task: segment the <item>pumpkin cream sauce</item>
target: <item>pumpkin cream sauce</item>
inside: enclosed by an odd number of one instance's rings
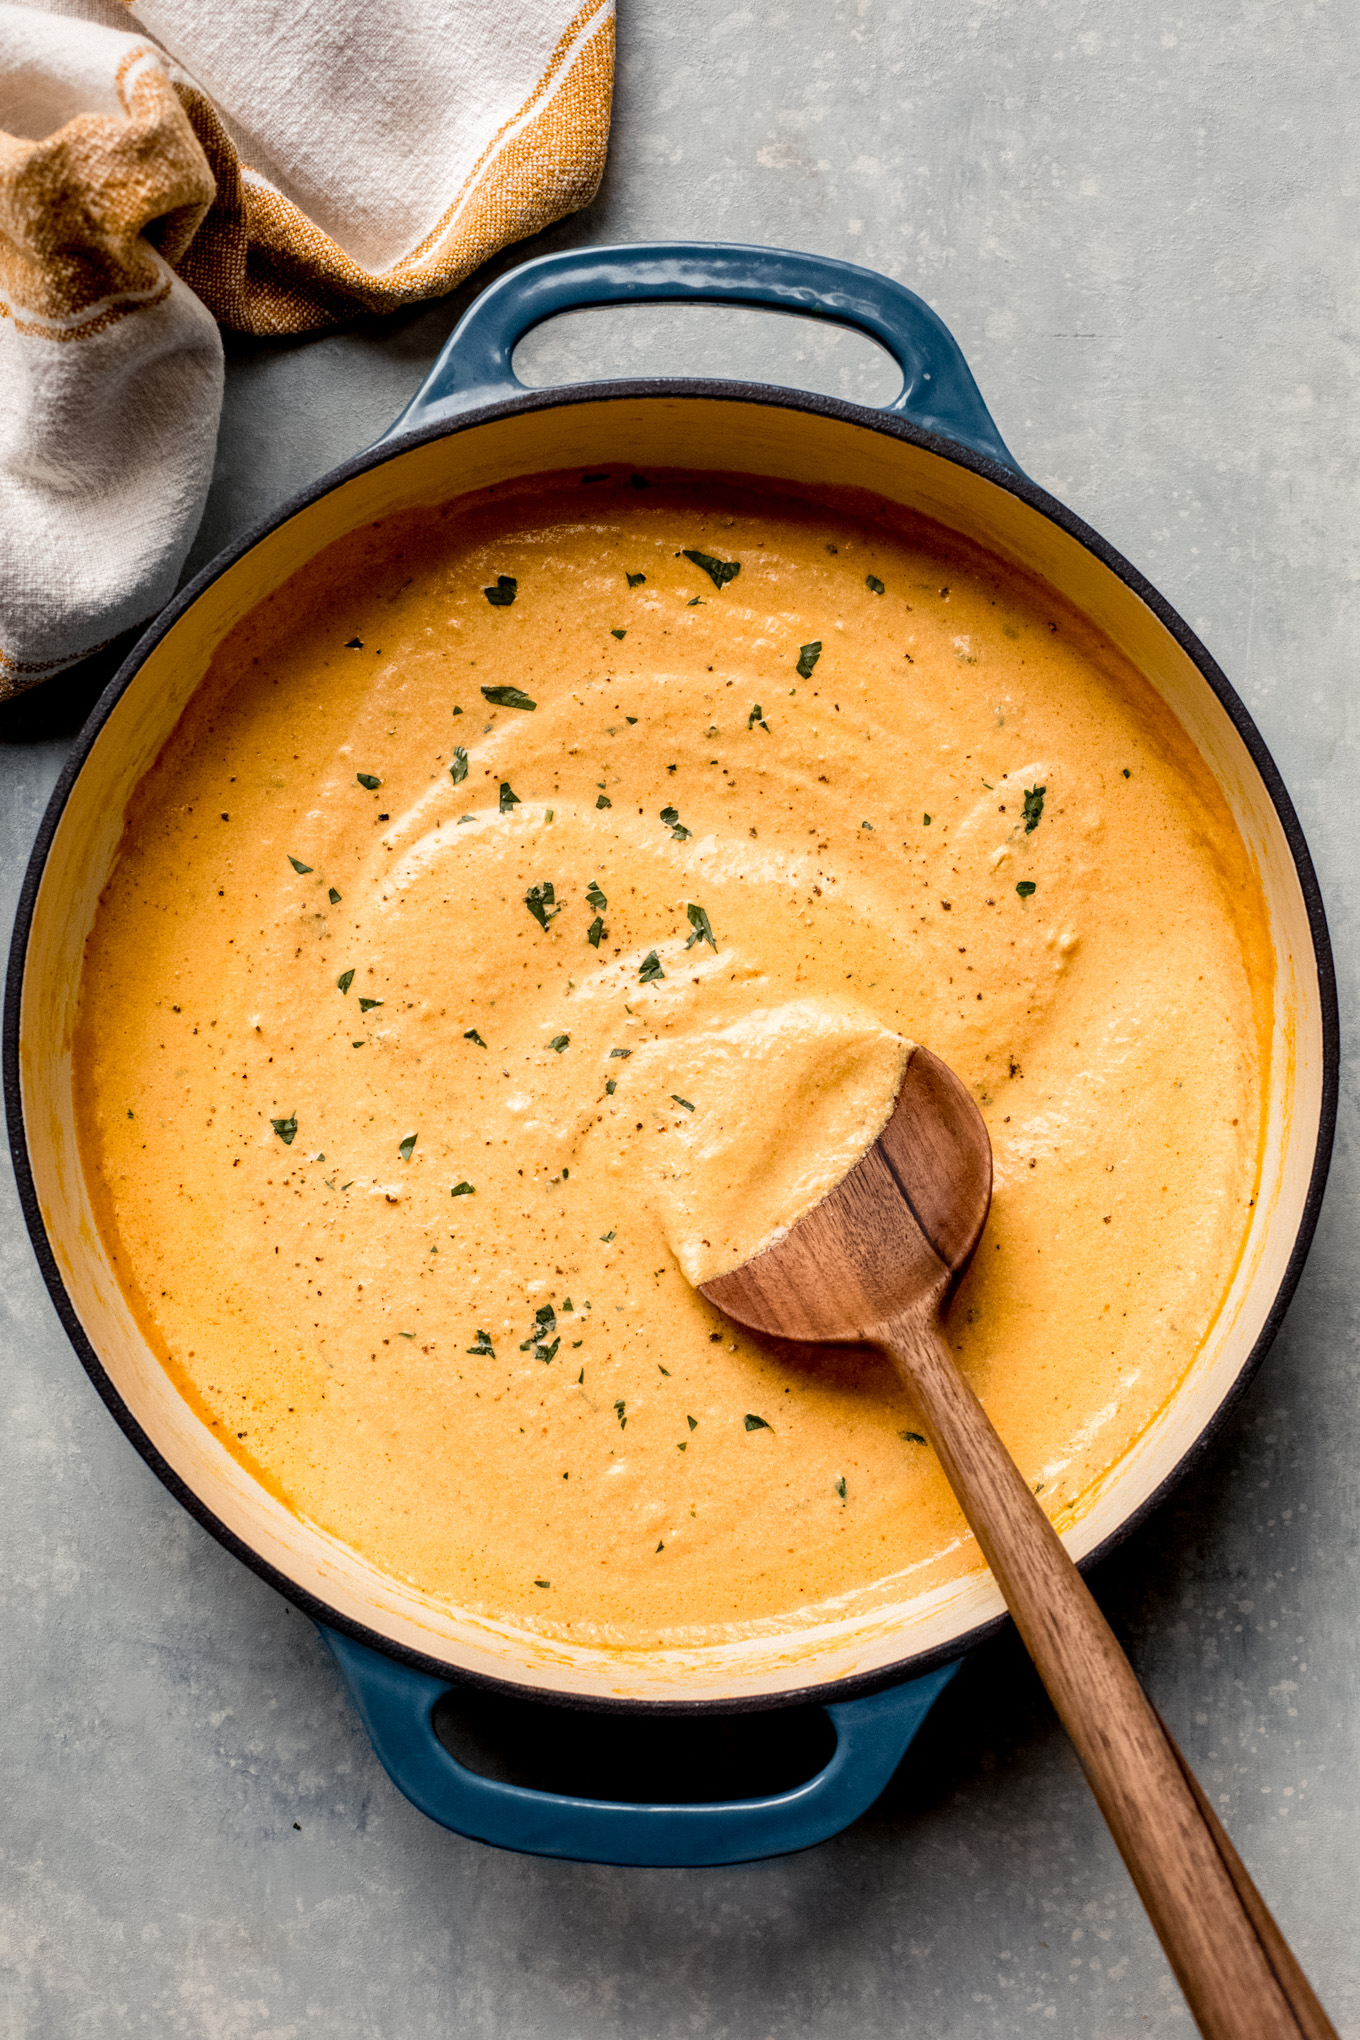
[[[82,1146],[103,1236],[126,1294],[174,1380],[231,1452],[294,1509],[435,1600],[572,1640],[627,1646],[715,1640],[901,1599],[982,1564],[888,1365],[859,1351],[801,1350],[735,1330],[690,1284],[746,1258],[841,1178],[883,1126],[913,1040],[939,1053],[974,1090],[995,1147],[992,1218],[948,1323],[951,1345],[1045,1507],[1069,1522],[1168,1399],[1212,1326],[1240,1252],[1257,1178],[1273,963],[1256,879],[1221,794],[1180,727],[1140,677],[1084,623],[1020,577],[906,516],[677,476],[634,488],[626,472],[584,483],[577,474],[392,518],[340,541],[238,625],[135,799],[86,955],[76,1053]]]

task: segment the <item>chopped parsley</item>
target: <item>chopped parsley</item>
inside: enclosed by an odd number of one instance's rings
[[[502,781],[499,787],[499,812],[508,813],[514,805],[520,804],[520,798],[513,791],[508,782]]]
[[[744,1419],[744,1427],[748,1433],[760,1429],[767,1429],[772,1428],[762,1417],[748,1412]]]
[[[657,952],[654,948],[646,956],[639,968],[639,978],[642,983],[651,983],[664,978],[665,974]]]
[[[398,1151],[399,1156],[405,1163],[410,1160],[418,1139],[418,1133],[413,1133],[400,1140]]]
[[[611,628],[611,634],[618,640],[623,640],[626,636],[626,628]]]
[[[885,591],[885,584],[876,576],[870,573],[866,578],[866,585],[869,590],[877,595],[882,595]]]
[[[556,902],[553,882],[548,881],[532,886],[524,897],[524,903],[532,916],[544,930],[562,909],[561,904]]]
[[[608,809],[612,807],[612,802],[605,794],[600,793],[597,798],[596,806],[597,810]]]
[[[678,811],[672,804],[661,810],[659,818],[670,828],[674,840],[682,841],[690,839],[691,833],[680,821]]]
[[[548,1044],[551,1050],[559,1054],[565,1051],[570,1042],[570,1035],[564,1033],[557,1036]]]
[[[354,969],[347,969],[336,981],[337,987],[342,994],[347,994],[355,975]]]
[[[551,1581],[540,1578],[536,1578],[534,1584],[537,1588],[546,1589],[551,1589]],[[604,477],[595,478],[587,476],[586,480],[597,479],[604,479]]]
[[[334,887],[330,887],[328,893],[329,903],[333,905],[341,903],[341,894]]]
[[[630,588],[636,587],[644,584],[646,580],[646,575],[642,572],[634,573],[628,572],[626,576],[627,583]]]
[[[687,950],[697,943],[707,942],[716,952],[718,947],[707,911],[701,906],[690,902],[687,906],[687,916],[693,931],[685,945]]]
[[[465,1031],[463,1038],[471,1041],[485,1049],[488,1046],[477,1030],[474,1028]]]
[[[835,1483],[835,1491],[844,1504],[847,1494],[847,1483],[845,1477],[841,1475]]]
[[[535,1345],[534,1350],[535,1358],[546,1364],[550,1364],[560,1347],[560,1338],[554,1338],[550,1346],[540,1343]]]
[[[699,567],[708,575],[719,590],[737,577],[741,570],[740,563],[735,561],[726,562],[694,549],[684,549],[683,556]]]
[[[907,1442],[919,1443],[924,1445],[927,1441],[922,1434],[909,1430],[903,1430],[898,1433],[900,1438]]]
[[[693,1103],[685,1099],[678,1094],[670,1094],[671,1098],[675,1102],[688,1112],[692,1114],[696,1109]]]
[[[613,1095],[617,1088],[616,1080],[612,1079],[606,1080],[605,1089],[607,1095]]]
[[[371,774],[361,772],[356,774],[357,782],[367,790],[374,791],[378,790],[383,783],[381,778]]]
[[[600,1236],[602,1243],[609,1243],[613,1241],[616,1236],[616,1230],[612,1230],[605,1235]]]
[[[611,1059],[626,1059],[631,1056],[632,1052],[630,1049],[617,1047],[610,1050],[609,1054]]]
[[[1127,779],[1131,778],[1131,772],[1129,768],[1123,768],[1123,776]]]
[[[304,875],[310,873],[314,868],[306,864],[289,854],[288,860],[296,872]]]
[[[1023,815],[1025,832],[1029,833],[1036,829],[1042,817],[1046,790],[1046,784],[1025,790]]]
[[[748,716],[748,730],[758,725],[770,734],[768,725],[763,715],[761,704],[754,704]]]
[[[517,582],[515,578],[503,574],[498,576],[495,586],[485,587],[483,591],[490,605],[500,607],[509,606],[514,602],[517,592]]]
[[[1035,881],[1023,880],[1017,883],[1015,890],[1022,899],[1027,899],[1035,894],[1037,887]]]
[[[799,677],[810,679],[822,651],[822,641],[815,641],[801,646],[796,668]]]
[[[598,913],[602,913],[608,905],[608,900],[597,882],[592,880],[587,889],[586,897],[589,905]]]
[[[271,1118],[271,1126],[278,1137],[287,1145],[291,1145],[296,1136],[297,1130],[297,1121],[295,1112],[287,1118]]]
[[[690,1430],[692,1432],[698,1428],[698,1420],[687,1414],[686,1420]]]
[[[480,690],[486,700],[493,705],[507,707],[525,711],[532,711],[536,709],[537,703],[520,689],[512,685],[498,685],[489,687],[483,686]]]
[[[625,1413],[626,1405],[624,1400],[617,1400],[614,1405],[620,1428],[626,1428],[626,1417]]]
[[[359,1006],[361,1012],[367,1012],[383,1005],[384,1001],[379,999],[360,997]]]
[[[363,648],[363,642],[359,637],[355,637],[346,642],[345,649],[356,649]]]
[[[475,1187],[470,1182],[463,1180],[451,1188],[450,1197],[459,1197],[475,1194]]]
[[[486,1330],[479,1328],[476,1334],[477,1343],[464,1350],[469,1353],[486,1355],[495,1358],[494,1350],[489,1334]]]
[[[468,775],[468,754],[465,748],[461,746],[456,746],[453,753],[453,758],[449,771],[452,782],[456,785],[465,781]]]
[[[923,812],[923,826],[930,826],[932,822],[931,814]]]
[[[586,938],[589,944],[598,949],[602,938],[606,932],[605,925],[601,917],[597,915],[591,923],[588,929]]]

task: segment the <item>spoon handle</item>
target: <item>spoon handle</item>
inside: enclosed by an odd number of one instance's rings
[[[1063,1545],[952,1358],[935,1322],[922,1313],[902,1316],[877,1334],[910,1390],[931,1441],[1086,1772],[1089,1782],[1194,2015],[1207,2040],[1338,2040],[1325,2013]]]

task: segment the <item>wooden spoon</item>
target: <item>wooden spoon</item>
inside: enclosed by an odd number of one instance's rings
[[[812,1343],[868,1342],[886,1352],[897,1368],[1060,1716],[1203,2035],[1220,2040],[1337,2040],[1328,2019],[1214,1813],[1046,1516],[957,1367],[941,1334],[941,1318],[981,1236],[991,1197],[991,1150],[985,1124],[963,1083],[936,1056],[917,1046],[910,1055],[893,1114],[873,1147],[839,1185],[772,1246],[735,1271],[703,1284],[701,1292],[735,1321],[764,1333]]]

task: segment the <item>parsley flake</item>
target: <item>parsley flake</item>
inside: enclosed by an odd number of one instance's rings
[[[710,578],[719,590],[737,577],[741,570],[740,562],[719,560],[715,557],[693,549],[684,549],[683,556],[702,569]]]
[[[612,802],[604,793],[598,794],[596,805],[597,810],[612,808]]]
[[[485,1049],[488,1046],[477,1030],[475,1028],[465,1031],[463,1038],[471,1041]]]
[[[336,982],[338,990],[343,994],[347,994],[355,975],[354,969],[349,969],[342,973]]]
[[[754,704],[748,716],[748,731],[759,724],[766,732],[770,734],[768,725],[763,715],[761,704]]]
[[[1037,887],[1035,881],[1023,880],[1017,883],[1015,890],[1022,899],[1027,899],[1035,894]]]
[[[799,677],[810,679],[822,651],[822,641],[815,641],[801,646],[796,668]]]
[[[931,814],[923,812],[923,826],[930,826],[932,822]]]
[[[363,642],[359,637],[355,637],[346,642],[345,649],[356,649],[363,648]]]
[[[288,860],[296,872],[304,875],[310,873],[314,868],[306,864],[289,854]]]
[[[1036,829],[1042,817],[1046,790],[1046,784],[1025,790],[1023,814],[1025,833],[1031,833]]]
[[[661,810],[659,818],[670,828],[674,840],[682,841],[690,839],[691,833],[680,821],[678,811],[672,804]]]
[[[405,1163],[410,1160],[418,1139],[417,1132],[404,1137],[399,1144],[398,1151],[399,1156]]]
[[[330,887],[328,893],[329,903],[333,905],[341,903],[341,894],[334,887]]]
[[[636,587],[644,584],[646,580],[646,575],[642,572],[635,573],[628,572],[626,576],[627,583],[630,588]]]
[[[847,1483],[845,1477],[841,1475],[835,1483],[835,1490],[842,1502],[845,1502],[847,1495]]]
[[[626,636],[626,628],[611,628],[611,634],[618,640],[623,640]]]
[[[923,1435],[910,1430],[903,1430],[898,1433],[900,1438],[907,1442],[919,1443],[924,1445],[927,1441]]]
[[[602,913],[608,905],[608,900],[597,882],[592,880],[587,889],[586,897],[589,905],[598,913]]]
[[[605,925],[601,917],[597,915],[588,928],[586,938],[589,944],[598,949],[602,938],[606,932]]]
[[[749,1432],[760,1429],[768,1429],[772,1428],[762,1417],[748,1412],[744,1419],[744,1428]]]
[[[550,1364],[560,1347],[560,1338],[555,1338],[549,1346],[541,1343],[535,1345],[534,1351],[536,1359],[546,1364]]]
[[[356,774],[357,782],[367,790],[374,791],[380,788],[383,782],[380,778],[372,774],[360,772]]]
[[[489,1333],[483,1329],[479,1328],[476,1334],[477,1343],[464,1350],[472,1354],[483,1354],[494,1358],[495,1354]]]
[[[565,1033],[557,1036],[548,1044],[551,1050],[559,1054],[565,1051],[570,1042],[570,1035]]]
[[[622,1399],[615,1402],[614,1406],[621,1430],[626,1427],[625,1403]]]
[[[616,1238],[616,1230],[612,1230],[605,1235],[600,1236],[602,1243],[610,1243]]]
[[[530,888],[523,900],[532,917],[546,930],[551,922],[562,909],[560,903],[555,902],[555,890],[552,882],[544,882]]]
[[[885,591],[885,584],[876,576],[870,573],[866,578],[866,585],[869,590],[877,595],[882,595]]]
[[[536,709],[537,703],[520,689],[512,685],[498,685],[490,687],[483,686],[480,690],[487,701],[494,705],[507,707],[525,711],[532,711]]]
[[[361,1012],[367,1012],[383,1005],[384,1001],[379,999],[360,997],[359,1006]]]
[[[681,1106],[688,1112],[692,1114],[696,1109],[693,1103],[685,1099],[678,1094],[670,1094],[672,1100]]]
[[[534,1580],[534,1584],[537,1588],[546,1589],[551,1589],[551,1581],[539,1578]]]
[[[467,779],[469,766],[468,755],[466,747],[456,746],[453,753],[453,759],[448,770],[452,781],[456,786]]]
[[[687,950],[697,943],[707,942],[716,952],[718,947],[707,911],[701,906],[690,902],[687,906],[687,917],[693,931],[685,945]]]
[[[470,1182],[463,1180],[451,1188],[450,1195],[455,1198],[475,1194],[475,1188]]]
[[[690,1430],[692,1432],[698,1428],[698,1420],[687,1414],[686,1420]]]
[[[615,1079],[607,1079],[605,1086],[606,1094],[612,1096],[618,1087]]]
[[[287,1145],[291,1145],[296,1136],[297,1130],[297,1121],[295,1112],[287,1118],[277,1118],[271,1119],[271,1126],[279,1138]]]
[[[657,951],[653,948],[644,959],[639,968],[639,978],[642,983],[651,983],[665,978],[666,974],[661,964]]]
[[[633,1050],[626,1048],[621,1048],[617,1047],[610,1050],[609,1054],[611,1059],[626,1059],[631,1056]]]
[[[508,813],[514,805],[520,804],[520,798],[513,791],[508,782],[502,781],[499,787],[499,812]]]
[[[1123,776],[1127,779],[1131,778],[1131,772],[1129,768],[1123,768]]]
[[[503,574],[498,576],[496,584],[483,589],[486,598],[492,606],[500,607],[509,606],[514,602],[517,592],[517,582],[515,578]]]

